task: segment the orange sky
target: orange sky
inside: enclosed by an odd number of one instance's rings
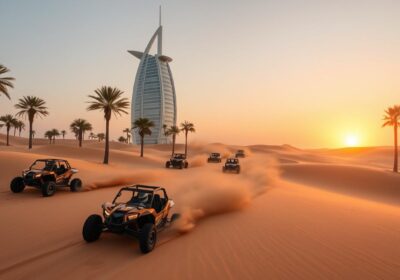
[[[357,135],[360,145],[389,145],[393,142],[391,128],[381,128],[383,110],[388,106],[400,103],[400,64],[399,1],[306,1],[301,5],[296,1],[201,1],[163,1],[164,52],[175,60],[171,64],[177,90],[179,121],[188,120],[194,122],[199,131],[190,138],[197,141],[245,144],[290,144],[302,147],[337,147],[345,145],[347,135]],[[40,7],[28,1],[3,1],[0,10],[0,25],[7,27],[0,31],[6,40],[0,46],[0,62],[10,68],[16,80],[11,102],[0,96],[0,113],[16,113],[12,106],[20,96],[31,94],[46,99],[51,115],[35,124],[40,136],[49,128],[67,129],[74,118],[83,117],[93,123],[96,133],[105,130],[101,113],[85,112],[87,97],[94,89],[103,85],[118,86],[130,100],[138,61],[126,52],[127,49],[143,50],[157,26],[157,7],[161,1],[122,1],[118,4],[103,0],[95,3],[42,1]],[[114,139],[123,134],[120,130],[129,126],[130,116],[125,116],[116,121],[112,120],[112,135]]]

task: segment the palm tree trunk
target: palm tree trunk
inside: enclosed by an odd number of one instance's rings
[[[29,149],[32,149],[32,144],[33,140],[32,142],[33,134],[33,118],[31,119],[30,117],[29,122]]]
[[[19,129],[19,138],[21,135],[21,129]]]
[[[16,127],[14,127],[14,137],[16,134]]]
[[[140,156],[143,157],[144,151],[144,136],[145,135],[141,136],[141,152]]]
[[[176,136],[177,135],[173,134],[172,139],[172,153],[171,157],[174,155],[175,151],[175,144]]]
[[[7,126],[7,138],[6,145],[9,146],[9,136],[10,126]]]
[[[103,163],[106,164],[108,164],[109,158],[109,119],[106,119],[106,137],[105,150],[104,159]]]
[[[394,161],[393,172],[398,172],[398,137],[397,130],[398,128],[397,121],[394,125]]]
[[[187,143],[188,131],[185,131],[185,157],[187,157]]]

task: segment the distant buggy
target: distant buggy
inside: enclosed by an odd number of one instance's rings
[[[236,158],[245,158],[245,154],[244,150],[238,150],[235,155]]]
[[[220,153],[211,153],[207,160],[208,163],[220,163],[222,161]]]
[[[70,179],[78,170],[71,167],[68,161],[60,159],[38,159],[27,169],[22,172],[22,176],[16,177],[11,181],[10,186],[11,191],[15,193],[21,192],[28,186],[37,188],[41,190],[43,196],[52,196],[55,192],[57,187],[69,187],[71,191],[77,191],[82,187],[82,182],[79,178]]]
[[[85,241],[90,242],[96,241],[100,236],[102,232],[109,232],[117,234],[126,234],[138,238],[140,249],[143,253],[147,253],[153,250],[156,244],[158,232],[164,229],[179,217],[179,213],[169,216],[171,208],[174,206],[174,202],[168,197],[165,189],[160,187],[137,185],[127,187],[121,188],[111,203],[107,202],[102,205],[103,217],[99,215],[95,214],[88,217],[84,224],[82,233]]]
[[[236,158],[228,158],[226,161],[225,165],[222,168],[222,170],[225,174],[227,172],[231,172],[239,174],[240,172],[240,167],[239,160]]]
[[[172,167],[173,168],[180,168],[178,169],[188,168],[188,162],[187,162],[185,154],[181,154],[177,153],[172,156],[169,161],[167,161],[165,165],[167,169],[168,168]]]

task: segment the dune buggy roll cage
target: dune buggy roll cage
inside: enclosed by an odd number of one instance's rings
[[[57,164],[55,163],[61,163],[65,164],[67,169],[71,169],[71,167],[68,161],[67,160],[59,159],[38,159],[34,161],[29,168],[29,170],[32,170],[32,167],[38,162],[45,162],[47,165],[47,162],[52,162],[51,169]]]
[[[161,191],[163,192],[166,199],[168,202],[168,197],[166,192],[164,188],[156,186],[137,185],[133,185],[133,186],[124,187],[119,190],[112,203],[114,204],[117,198],[121,195],[122,191],[129,191],[133,192],[135,191],[140,192],[144,192],[152,194],[151,196],[151,200],[149,204],[152,205],[153,203],[154,197],[154,193],[157,191]]]

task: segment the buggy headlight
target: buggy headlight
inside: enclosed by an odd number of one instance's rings
[[[41,177],[41,176],[40,172],[39,174],[35,174],[35,176],[33,177],[37,178]]]
[[[111,213],[106,210],[104,210],[104,214],[105,216],[109,216],[110,214]]]

